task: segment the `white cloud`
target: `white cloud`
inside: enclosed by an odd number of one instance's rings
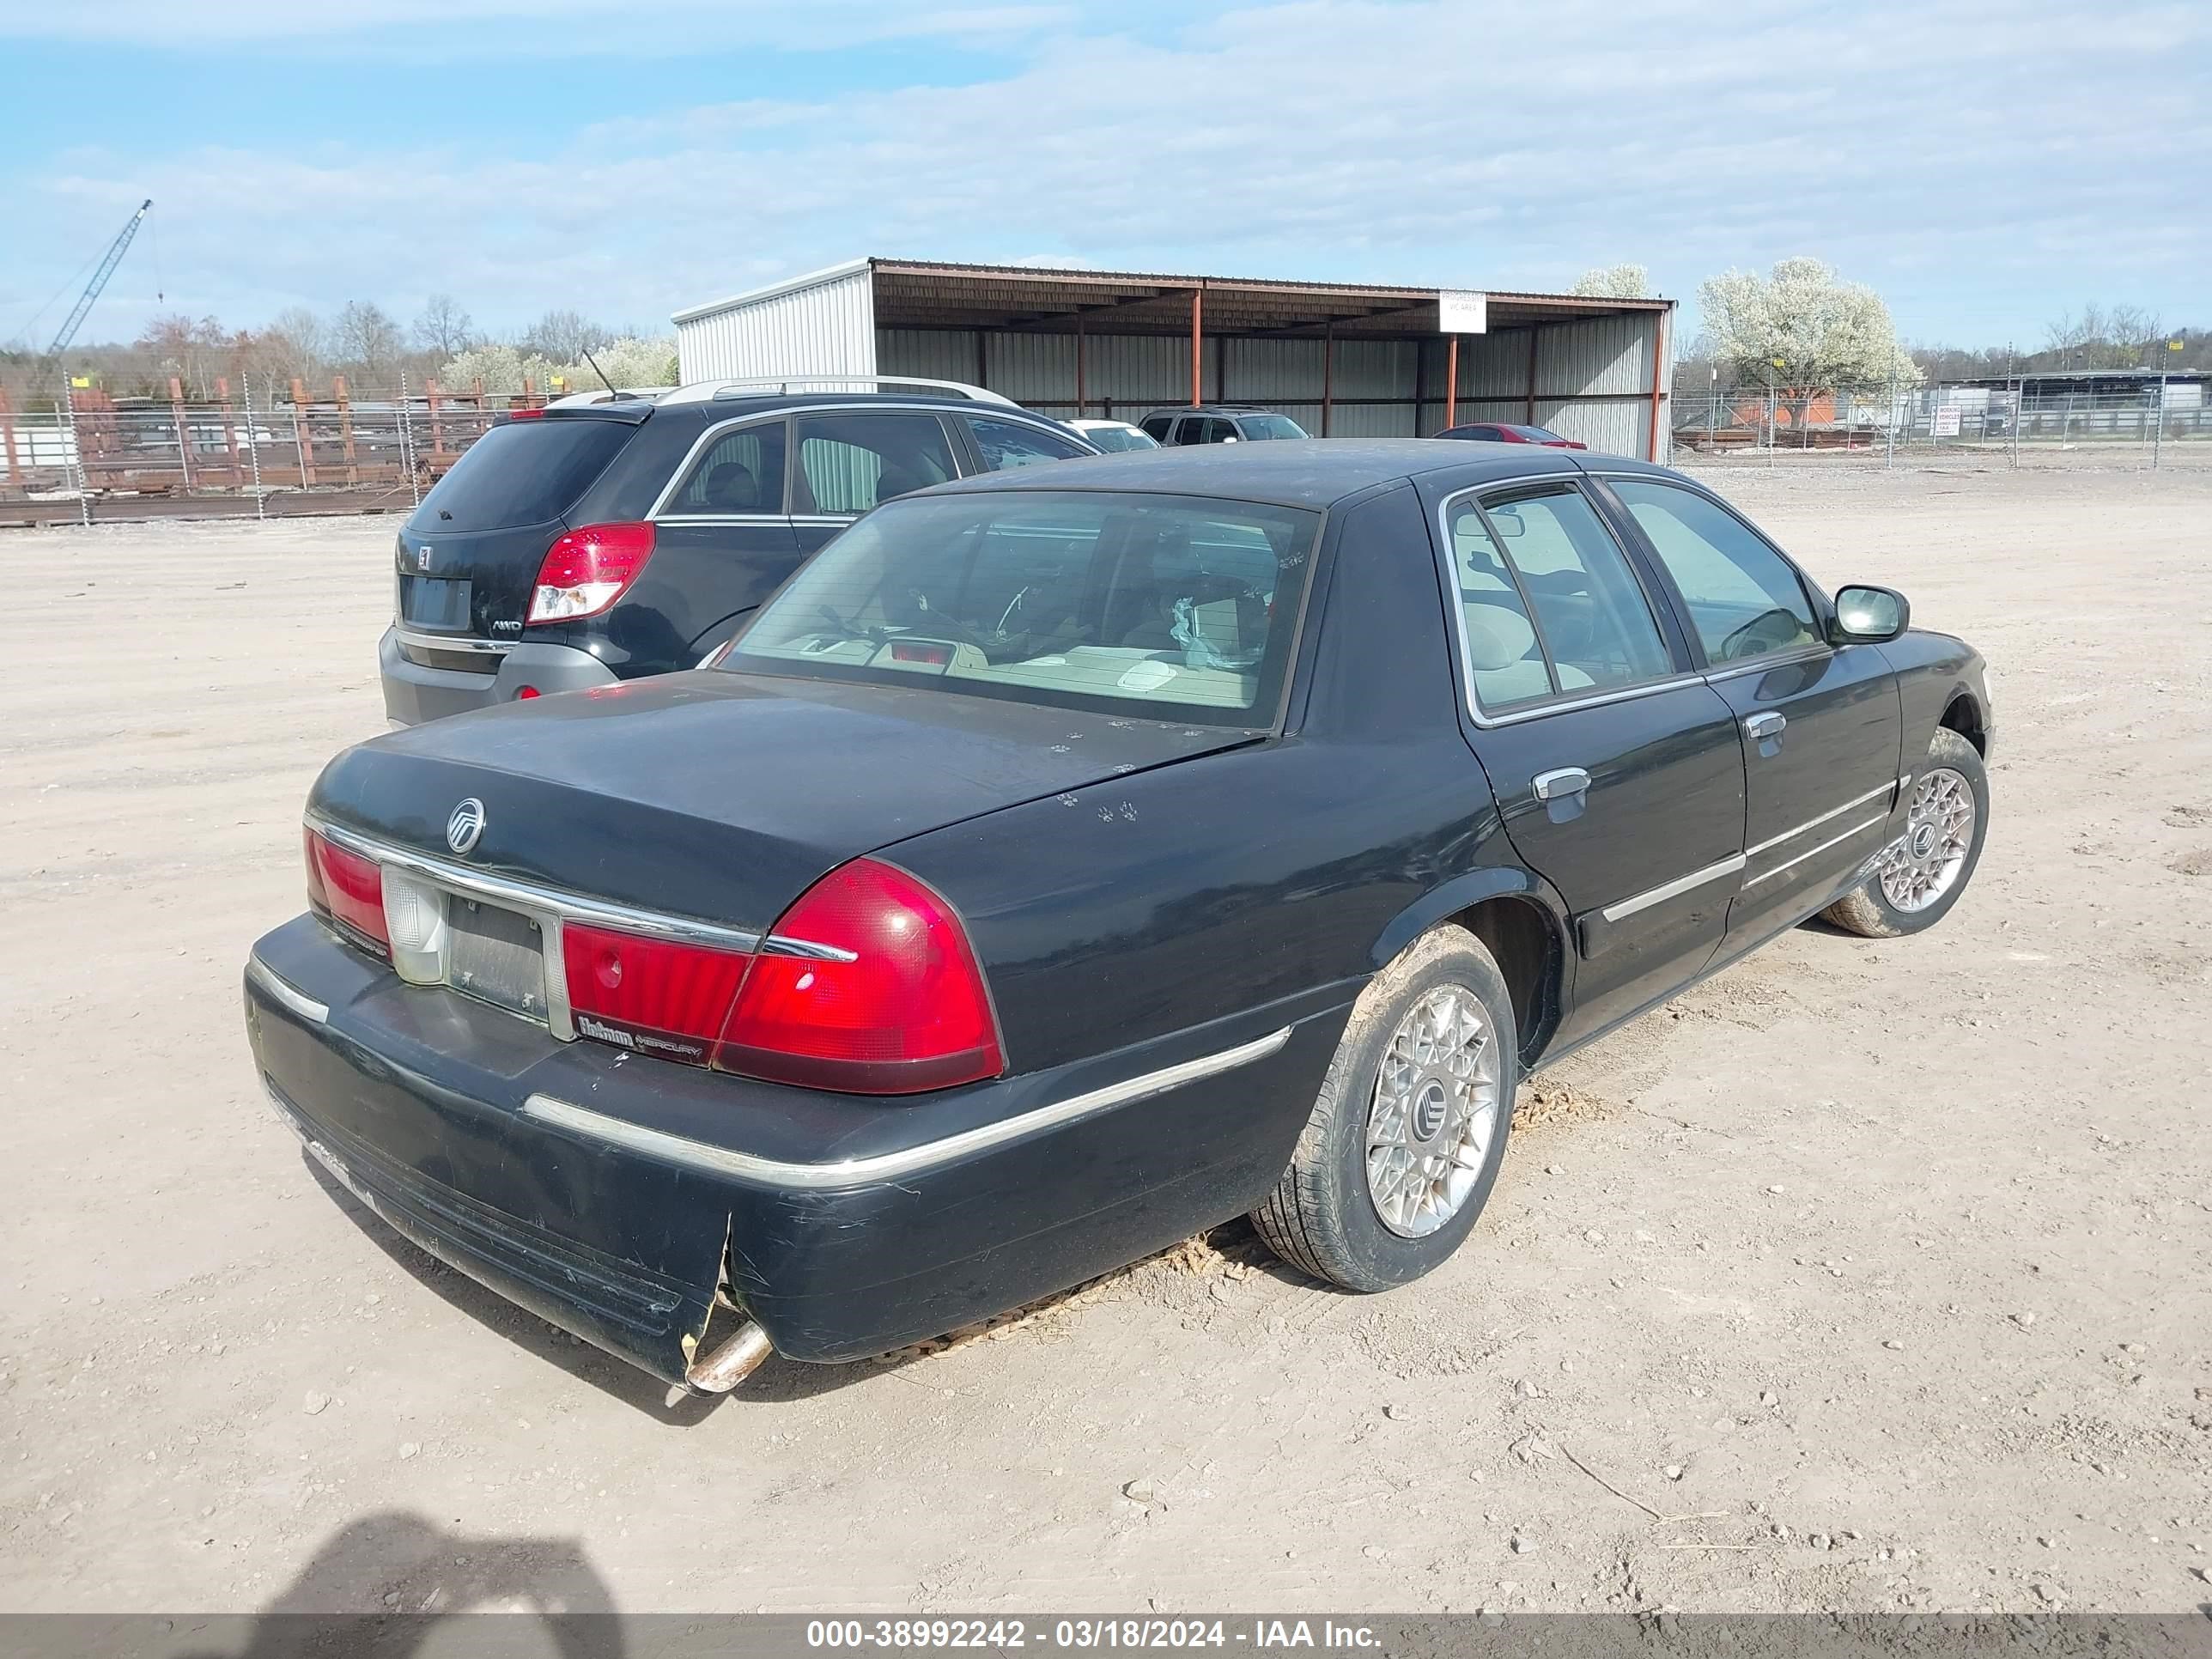
[[[1635,18],[1596,0],[1562,0],[1543,8],[1311,0],[1205,18],[1164,41],[1054,32],[1030,42],[1015,72],[979,82],[648,112],[555,135],[542,119],[517,129],[495,150],[360,142],[303,154],[291,143],[129,158],[87,149],[37,177],[0,180],[0,220],[41,227],[24,246],[90,246],[146,192],[156,198],[173,301],[244,321],[295,301],[325,306],[357,294],[407,310],[431,289],[458,293],[482,320],[519,321],[552,304],[651,321],[686,303],[860,253],[1537,288],[1564,285],[1587,265],[1635,259],[1679,295],[1718,269],[1813,252],[1887,291],[1908,332],[1973,335],[2008,304],[2043,315],[2093,295],[2181,307],[2212,264],[2212,237],[2194,200],[2206,137],[2204,64],[2212,16],[2200,9],[2113,3],[2088,15],[2068,0],[1929,8],[1897,0],[1752,12],[1669,0]],[[118,283],[113,315],[151,300]]]

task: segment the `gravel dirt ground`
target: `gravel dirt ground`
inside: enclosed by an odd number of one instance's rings
[[[2206,1133],[2212,859],[2212,470],[1901,471],[1743,464],[1708,471],[1821,575],[1897,584],[1924,624],[1965,634],[1990,659],[1999,723],[1993,831],[1973,890],[1932,935],[1878,944],[1804,928],[1539,1079],[1482,1224],[1443,1271],[1382,1298],[1337,1296],[1276,1267],[1234,1225],[964,1344],[833,1370],[774,1363],[720,1406],[664,1410],[657,1386],[437,1267],[321,1183],[254,1086],[241,1030],[238,975],[251,939],[301,908],[298,809],[326,756],[382,728],[373,645],[390,600],[390,520],[155,526],[17,533],[0,542],[14,596],[0,616],[0,992],[9,1153],[1,1167],[0,1602],[10,1610],[439,1609],[543,1599],[642,1610],[1804,1609],[2181,1610],[2212,1594],[2212,1141]]]

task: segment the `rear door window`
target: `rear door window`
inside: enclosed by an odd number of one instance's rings
[[[1087,453],[1073,441],[1060,439],[1024,423],[980,416],[966,416],[966,420],[988,471],[1006,470],[1081,456]]]
[[[800,489],[807,498],[794,509],[834,515],[866,513],[883,501],[951,479],[958,474],[945,431],[935,416],[922,413],[866,412],[802,416],[793,422]]]
[[[781,515],[784,511],[787,426],[779,421],[732,430],[714,440],[690,471],[659,516],[721,516]]]
[[[1491,710],[1547,696],[1600,690],[1664,677],[1674,668],[1645,595],[1625,555],[1581,490],[1567,486],[1489,497],[1479,508],[1471,501],[1456,503],[1449,520],[1471,681],[1484,708]]]
[[[497,529],[547,523],[561,519],[641,428],[636,424],[612,420],[551,416],[496,425],[474,442],[426,496],[414,518],[423,526],[458,532]]]

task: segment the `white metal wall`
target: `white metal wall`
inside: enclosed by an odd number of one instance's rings
[[[1650,453],[1655,346],[1661,351],[1658,383],[1663,394],[1671,384],[1670,343],[1658,338],[1665,319],[1662,313],[1643,313],[1543,325],[1534,332],[1535,405],[1529,410],[1531,333],[1523,328],[1461,339],[1459,421],[1503,422],[1541,425],[1587,444],[1595,452],[1641,458]],[[1445,378],[1442,342],[1430,347],[1429,396],[1440,400]],[[1668,459],[1666,402],[1662,394],[1657,459]]]
[[[680,378],[683,381],[787,374],[877,374],[877,337],[873,324],[872,271],[864,265],[848,273],[678,322],[677,331]],[[952,378],[972,379],[972,360],[967,372]]]

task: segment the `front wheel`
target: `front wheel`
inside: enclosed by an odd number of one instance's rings
[[[1958,900],[1978,865],[1987,830],[1989,803],[1988,777],[1979,754],[1965,737],[1948,728],[1938,728],[1911,789],[1906,823],[1866,881],[1823,911],[1824,919],[1864,938],[1892,938],[1916,933],[1935,925]]]
[[[1510,994],[1490,952],[1466,930],[1446,925],[1421,937],[1370,983],[1356,1005],[1287,1170],[1251,1219],[1273,1251],[1292,1265],[1346,1289],[1374,1292],[1419,1278],[1444,1261],[1468,1235],[1486,1200],[1503,1158],[1518,1079],[1517,1040]]]

